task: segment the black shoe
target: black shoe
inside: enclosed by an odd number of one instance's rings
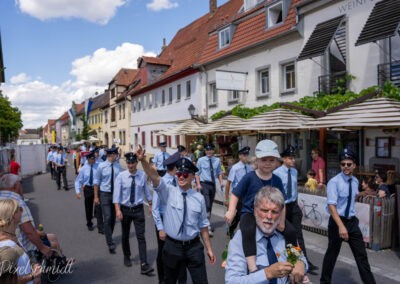
[[[132,264],[131,260],[129,256],[125,256],[124,259],[124,265],[127,267],[131,267],[132,265]]]
[[[148,263],[142,263],[141,266],[141,274],[149,274],[149,273],[154,271],[154,267],[153,269]]]
[[[65,191],[69,191],[69,188],[65,187],[65,189],[64,187]]]
[[[87,227],[89,231],[93,231],[94,229],[93,225],[88,225]]]
[[[104,234],[104,230],[103,229],[99,229],[98,232],[100,234]]]
[[[308,271],[312,271],[320,269],[318,268],[320,267],[316,266],[309,261],[308,262]]]
[[[115,247],[115,245],[113,244],[109,246],[109,250],[110,254],[116,254]]]

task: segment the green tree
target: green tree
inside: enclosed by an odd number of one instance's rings
[[[18,136],[18,131],[23,127],[20,110],[16,107],[12,106],[10,101],[9,101],[8,97],[4,96],[0,90],[0,144],[6,143],[15,140]]]
[[[88,124],[86,119],[86,115],[84,113],[80,118],[83,123],[83,129],[81,135],[82,139],[87,140],[89,137],[90,126]]]

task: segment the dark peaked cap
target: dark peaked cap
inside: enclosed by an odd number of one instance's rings
[[[167,143],[165,142],[160,142],[159,145],[161,147],[167,147]]]
[[[106,149],[106,153],[109,154],[118,154],[118,147],[111,147],[113,148]]]
[[[280,155],[282,156],[280,157],[292,157],[296,156],[296,150],[293,146],[289,145]]]
[[[198,170],[198,168],[189,160],[185,158],[180,158],[177,162],[176,164],[177,168],[178,171],[185,172],[193,173],[193,174],[197,172]]]
[[[126,162],[129,163],[133,163],[137,162],[137,158],[136,154],[135,154],[131,152],[127,153],[124,155],[126,159]]]
[[[87,152],[89,153],[84,156],[88,159],[96,157],[95,156],[95,151],[89,151],[91,152]]]
[[[182,152],[186,150],[186,149],[187,148],[182,145],[178,145],[177,148],[179,152]]]
[[[175,153],[166,159],[163,163],[164,166],[175,165],[179,159],[180,158],[180,154],[181,153],[177,152]]]
[[[215,145],[212,143],[206,143],[205,142],[204,147],[206,150],[211,150],[215,149]]]
[[[357,158],[355,154],[352,150],[346,148],[342,150],[339,157],[339,161],[342,161],[346,159],[349,159],[356,163],[357,162]]]
[[[250,151],[250,147],[246,146],[242,148],[238,151],[238,154],[241,154],[248,155]]]

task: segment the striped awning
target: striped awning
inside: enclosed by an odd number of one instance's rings
[[[209,124],[205,124],[196,120],[187,120],[174,126],[158,132],[157,135],[164,135],[168,136],[181,135],[186,135],[190,133],[199,134],[202,129]]]
[[[220,134],[231,134],[238,133],[239,128],[236,126],[241,125],[242,125],[244,120],[237,116],[233,115],[228,115],[217,120],[213,121],[207,125],[201,130],[200,129],[200,133],[207,134],[217,133]]]
[[[386,98],[372,98],[358,104],[353,105],[317,119],[314,121],[306,124],[305,128],[336,128],[359,129],[367,127],[376,128],[374,127],[386,128],[400,127],[400,102],[398,101]]]

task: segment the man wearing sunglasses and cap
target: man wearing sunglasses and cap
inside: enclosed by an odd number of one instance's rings
[[[116,217],[121,221],[122,231],[122,246],[124,257],[124,265],[128,267],[132,266],[130,244],[129,245],[130,228],[132,221],[134,223],[139,250],[139,255],[141,266],[141,274],[145,274],[147,275],[154,270],[147,262],[147,257],[145,233],[145,228],[144,199],[145,197],[151,207],[152,203],[152,198],[145,173],[142,171],[137,169],[137,156],[131,152],[124,155],[125,156],[128,169],[122,172],[116,177],[115,188],[113,195],[113,202],[115,207]]]
[[[151,167],[144,157],[144,152],[139,145],[136,153],[139,161],[141,161],[144,170],[153,183],[154,189],[159,195],[161,202],[165,203],[166,207],[164,215],[164,229],[167,234],[163,252],[163,258],[165,273],[165,283],[176,283],[180,272],[183,267],[187,268],[190,272],[193,283],[208,283],[204,254],[204,246],[211,264],[215,264],[215,257],[212,248],[208,232],[209,220],[208,222],[204,198],[201,194],[192,189],[191,184],[195,174],[198,170],[196,166],[189,160],[185,158],[180,158],[176,164],[177,168],[178,186],[168,185],[160,178],[155,169]],[[205,245],[200,240],[200,235]]]
[[[359,181],[352,175],[356,167],[356,156],[352,150],[345,148],[340,155],[340,162],[341,172],[330,180],[327,185],[327,210],[330,215],[328,226],[328,247],[324,257],[322,270],[321,274],[320,283],[331,283],[333,270],[343,241],[348,241],[354,257],[363,283],[376,283],[370,267],[361,231],[358,225],[359,221],[355,214],[355,198],[358,193]]]
[[[86,156],[86,161],[85,165],[81,168],[75,181],[75,187],[76,197],[81,200],[81,189],[83,190],[84,196],[85,211],[86,217],[87,226],[89,231],[93,231],[93,225],[92,221],[93,217],[93,208],[94,210],[94,214],[97,220],[98,233],[103,233],[103,219],[100,205],[96,205],[94,209],[94,178],[96,174],[99,163],[96,163],[95,151],[91,151]]]
[[[170,154],[166,152],[167,143],[165,142],[160,142],[159,145],[160,151],[157,153],[155,155],[153,160],[154,166],[158,173],[160,177],[163,177],[165,175],[166,171],[166,167],[163,163],[165,160],[169,158]]]

